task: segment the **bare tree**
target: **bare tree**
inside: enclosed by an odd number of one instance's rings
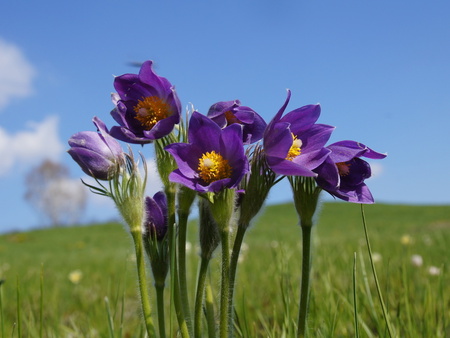
[[[83,185],[69,177],[69,170],[64,165],[48,160],[44,160],[41,164],[30,170],[25,179],[27,189],[25,195],[25,199],[53,226],[68,224],[72,224],[78,222],[86,206],[86,190]]]

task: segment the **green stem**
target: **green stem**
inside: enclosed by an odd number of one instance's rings
[[[367,246],[371,265],[372,271],[374,278],[377,291],[380,303],[382,308],[383,316],[384,316],[388,331],[390,337],[394,337],[395,335],[394,331],[391,325],[389,317],[382,295],[381,290],[378,279],[374,262],[373,261],[372,254],[369,237],[365,219],[363,204],[361,204],[361,210],[363,225],[365,236]]]
[[[205,303],[206,315],[208,330],[208,337],[211,338],[215,338],[216,336],[216,326],[214,310],[214,300],[212,290],[210,283],[211,282],[207,282],[206,284],[205,291]]]
[[[298,322],[298,337],[305,337],[308,311],[309,295],[310,282],[311,260],[311,235],[312,225],[303,225],[303,223],[301,227],[302,231],[302,274],[301,281],[300,302]]]
[[[148,287],[147,286],[146,269],[144,255],[144,251],[142,237],[142,233],[138,227],[138,229],[130,231],[133,237],[136,255],[136,261],[138,278],[140,294],[141,298],[141,302],[147,333],[149,337],[155,337],[155,331],[153,321],[151,315],[151,305],[149,299]]]
[[[155,285],[157,301],[158,322],[159,327],[159,331],[160,337],[166,337],[165,330],[165,325],[164,304],[164,288],[165,288],[164,284],[162,285]]]
[[[234,292],[235,282],[237,267],[240,251],[246,231],[248,227],[248,224],[244,225],[243,224],[239,224],[235,238],[231,257],[230,266],[230,276],[229,309],[229,315],[232,321],[233,315],[233,304]]]
[[[187,286],[186,259],[186,236],[187,226],[188,214],[178,212],[178,219],[178,269],[180,290],[181,300],[186,321],[189,329],[192,329],[191,316]]]
[[[179,280],[177,259],[176,244],[175,238],[176,236],[175,211],[176,190],[175,185],[169,184],[165,189],[168,205],[168,227],[170,262],[171,289],[171,293],[179,327],[182,337],[188,337],[190,336],[185,317],[181,300]]]
[[[229,319],[229,305],[230,283],[230,263],[229,240],[229,230],[228,226],[218,227],[220,227],[221,242],[222,252],[222,264],[221,287],[220,312],[220,338],[228,338],[229,326],[230,326]]]
[[[199,338],[201,337],[202,327],[202,312],[204,295],[206,282],[207,273],[210,260],[209,258],[203,258],[202,256],[201,262],[197,285],[196,297],[195,301],[194,322],[194,337]]]

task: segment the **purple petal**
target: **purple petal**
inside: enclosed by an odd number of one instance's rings
[[[293,176],[297,176],[314,177],[318,175],[307,168],[292,161],[287,160],[279,158],[267,157],[267,161],[272,170],[276,173],[280,175]]]
[[[318,175],[316,179],[317,182],[320,187],[326,190],[333,190],[333,191],[337,189],[340,183],[340,178],[338,170],[336,164],[332,161],[330,157],[326,157],[328,158],[318,167],[314,170]]]
[[[268,133],[270,133],[272,128],[273,128],[274,124],[278,122],[283,114],[290,100],[291,95],[291,91],[289,90],[287,90],[287,97],[284,104],[282,106],[278,112],[270,122],[266,129],[266,133],[264,134],[264,139],[267,132]]]
[[[192,115],[190,120],[189,125],[188,135],[189,143],[195,144],[203,149],[202,153],[213,151],[219,151],[220,147],[219,140],[221,133],[221,128],[209,118],[195,111],[194,111]]]
[[[279,122],[287,122],[291,124],[290,128],[292,132],[296,135],[307,130],[313,126],[318,119],[320,115],[321,110],[320,105],[307,105],[300,108],[294,110],[285,115]]]
[[[153,70],[152,67],[153,62],[150,60],[143,63],[140,70],[139,75],[139,80],[148,85],[158,90],[158,96],[164,96],[167,92],[171,91],[172,86],[166,78],[156,75]]]
[[[344,162],[348,161],[355,157],[361,157],[361,156],[373,159],[383,159],[388,155],[374,151],[365,145],[361,143],[354,141],[346,140],[334,143],[328,146],[329,149],[332,150],[332,157],[335,163]]]
[[[292,145],[293,141],[292,134],[289,129],[289,123],[277,123],[272,126],[270,132],[266,133],[264,137],[264,146],[265,152],[268,157],[276,157],[285,159]]]
[[[79,148],[70,148],[68,151],[72,158],[80,167],[87,175],[94,177],[100,180],[105,180],[109,179],[109,169],[115,164],[108,159],[91,150],[84,148],[77,147]]]
[[[324,148],[320,148],[320,149],[313,152],[312,152],[301,154],[293,159],[292,162],[309,169],[312,170],[316,168],[320,165],[326,160],[330,153],[329,149]]]
[[[322,149],[326,144],[335,128],[328,125],[316,124],[311,126],[308,130],[302,133],[298,134],[293,133],[302,141],[302,153],[305,152],[316,151]]]
[[[190,144],[182,143],[175,143],[169,145],[165,147],[165,150],[171,154],[174,158],[178,166],[178,168],[183,175],[187,177],[193,178],[197,176],[197,169],[199,164],[199,160],[203,154],[201,150],[196,146]]]

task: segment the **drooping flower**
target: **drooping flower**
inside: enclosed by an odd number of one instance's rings
[[[146,219],[144,223],[146,235],[155,236],[158,241],[163,240],[167,232],[168,228],[168,213],[167,200],[166,195],[161,190],[152,197],[147,196],[145,200]]]
[[[110,132],[112,136],[118,139],[129,143],[142,144],[149,143],[156,139],[161,138],[169,134],[180,120],[181,104],[176,93],[174,88],[168,80],[155,74],[152,68],[152,61],[145,61],[141,68],[139,74],[126,74],[119,76],[114,79],[114,86],[118,93],[112,95],[113,103],[117,106],[110,113],[119,125],[112,127]]]
[[[318,185],[333,195],[346,201],[357,203],[373,203],[374,199],[370,191],[364,181],[371,176],[371,166],[360,157],[364,157],[374,159],[382,159],[386,157],[386,154],[379,153],[358,142],[352,141],[341,141],[332,144],[327,147],[331,152],[326,160],[315,170],[318,174],[316,180]]]
[[[233,101],[224,101],[218,102],[211,106],[207,115],[210,118],[222,128],[226,127],[233,124],[240,124],[243,128],[243,140],[244,144],[250,144],[256,142],[262,138],[266,127],[266,124],[262,117],[249,107],[245,106],[241,106],[239,100]]]
[[[267,127],[264,136],[264,149],[266,154],[267,162],[274,172],[281,175],[314,177],[318,175],[312,171],[321,164],[327,157],[330,151],[324,147],[334,129],[332,126],[315,123],[320,115],[320,105],[309,105],[298,108],[290,112],[283,117],[282,116],[289,102],[291,93],[288,91],[287,99],[283,105]]]
[[[235,189],[248,169],[248,161],[245,155],[242,139],[242,129],[239,125],[233,124],[223,130],[209,118],[195,111],[190,120],[188,132],[188,139],[189,143],[176,143],[169,145],[165,148],[174,158],[179,167],[169,175],[169,179],[173,182],[180,183],[191,189],[201,193],[212,192],[218,192],[226,188]]]
[[[89,131],[80,132],[73,135],[68,141],[71,148],[67,151],[86,174],[100,180],[110,180],[120,172],[120,165],[124,163],[124,155],[121,145],[114,138],[110,136],[104,123],[98,118],[94,116],[93,121],[99,132]]]

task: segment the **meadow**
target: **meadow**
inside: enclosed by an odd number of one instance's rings
[[[143,337],[145,330],[142,325],[135,273],[134,252],[130,236],[120,222],[75,227],[42,229],[21,233],[9,233],[0,236],[0,333],[3,337]],[[450,206],[418,206],[375,204],[364,207],[376,269],[391,323],[398,337],[450,337],[450,276],[447,270],[450,262]],[[308,332],[309,337],[389,337],[375,287],[365,240],[359,205],[334,202],[322,204],[313,233],[313,264]],[[247,233],[238,270],[235,300],[236,336],[253,337],[294,337],[298,306],[301,253],[301,233],[293,204],[266,206]],[[197,225],[193,220],[189,225],[188,266],[189,285],[193,295],[198,265]],[[167,309],[167,326],[176,328],[176,317]],[[211,277],[212,296],[218,296],[218,282]],[[213,264],[211,268],[213,277],[219,268]],[[219,261],[220,249],[214,261]]]

